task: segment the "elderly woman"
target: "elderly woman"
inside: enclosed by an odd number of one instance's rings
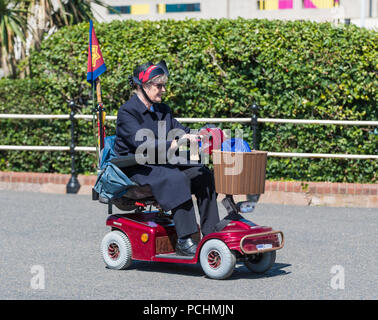
[[[197,245],[190,236],[198,231],[192,197],[192,193],[196,196],[200,218],[201,234],[206,235],[214,231],[215,225],[219,222],[219,218],[213,174],[208,168],[200,164],[171,164],[164,161],[150,163],[141,164],[125,169],[125,173],[135,182],[142,186],[149,185],[153,195],[163,210],[172,212],[178,238],[176,249],[177,254],[190,256],[195,254]],[[165,62],[163,61],[155,65],[150,62],[137,67],[133,73],[132,81],[135,91],[134,95],[119,109],[117,118],[115,152],[120,156],[137,153],[139,149],[145,141],[138,138],[140,132],[147,129],[155,135],[150,146],[161,161],[167,159],[167,153],[173,150],[177,150],[178,144],[177,139],[169,139],[169,132],[174,129],[181,129],[183,134],[180,139],[196,140],[198,136],[189,133],[190,129],[184,126],[174,119],[170,109],[167,105],[162,103],[162,96],[166,91],[165,87],[169,74]],[[165,134],[163,140],[159,129],[163,123],[165,127]],[[161,152],[165,153],[162,158]]]

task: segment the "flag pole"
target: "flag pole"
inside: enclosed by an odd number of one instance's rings
[[[92,121],[93,133],[94,137],[94,141],[96,149],[96,158],[98,170],[100,170],[100,158],[99,151],[100,153],[98,142],[96,126],[96,117],[97,111],[95,97],[95,85],[96,84],[92,83],[92,115],[93,113]]]
[[[98,170],[100,170],[101,153],[104,147],[105,133],[104,121],[105,123],[105,114],[102,101],[101,92],[101,88],[99,76],[106,71],[106,68],[101,52],[97,37],[96,36],[92,20],[90,20],[89,35],[88,61],[87,66],[87,81],[91,83],[92,87],[92,96],[93,118],[93,127],[95,139],[96,151],[98,167]],[[97,128],[98,126],[97,135],[95,130],[96,124],[96,113],[97,115],[98,119]],[[95,95],[95,89],[97,94],[97,106],[96,108]],[[98,138],[95,137],[98,135]]]
[[[96,91],[97,95],[98,111],[99,133],[99,137],[100,153],[104,147],[104,112],[103,108],[101,92],[101,87],[100,80],[98,77],[96,80]]]

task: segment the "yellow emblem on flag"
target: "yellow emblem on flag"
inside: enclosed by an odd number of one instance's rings
[[[101,58],[100,54],[98,52],[98,47],[100,46],[96,45],[92,45],[92,67],[95,67],[97,62],[97,60]]]

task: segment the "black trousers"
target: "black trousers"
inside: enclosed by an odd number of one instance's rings
[[[215,225],[220,221],[219,216],[217,202],[217,195],[215,189],[215,185],[213,173],[206,166],[180,166],[179,168],[181,172],[185,174],[190,183],[192,195],[193,193],[197,200],[198,209],[200,217],[200,225],[201,231],[204,236],[214,231]],[[184,237],[197,232],[198,230],[194,207],[193,201],[189,200],[176,207],[171,210],[175,224],[177,234],[179,238]]]

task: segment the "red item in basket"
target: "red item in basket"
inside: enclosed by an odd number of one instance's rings
[[[220,150],[221,148],[222,143],[224,140],[224,135],[222,130],[218,128],[204,128],[200,130],[199,134],[204,136],[206,138],[202,139],[202,144],[203,152],[207,154],[211,155],[213,150]]]

